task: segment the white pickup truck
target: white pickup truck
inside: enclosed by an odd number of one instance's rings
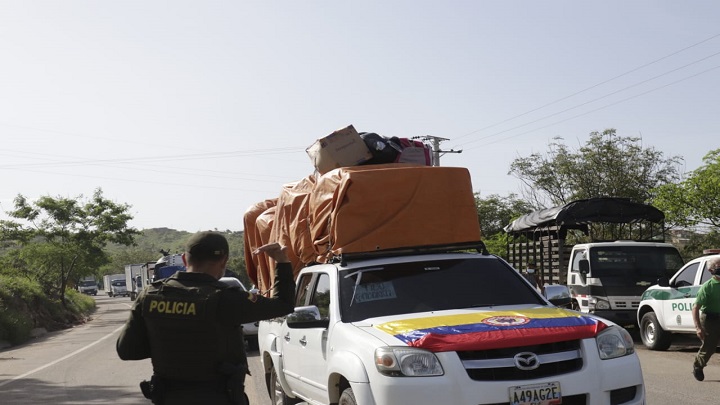
[[[295,312],[285,317],[261,322],[258,331],[259,351],[271,400],[278,405],[298,403],[382,405],[425,404],[481,405],[486,404],[542,405],[559,404],[645,404],[645,391],[641,367],[630,336],[626,330],[604,319],[554,306],[570,303],[569,290],[564,286],[546,286],[544,298],[514,269],[501,258],[485,253],[469,253],[465,246],[395,252],[389,256],[378,254],[343,255],[334,262],[306,267],[298,274]],[[477,252],[485,252],[484,246],[478,245]]]

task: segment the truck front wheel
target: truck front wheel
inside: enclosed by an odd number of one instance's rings
[[[649,349],[652,350],[663,351],[668,349],[671,344],[671,333],[664,330],[658,322],[656,314],[653,312],[648,312],[641,318],[640,327],[640,333],[643,344]]]
[[[300,402],[300,400],[295,398],[291,398],[286,395],[278,379],[276,372],[274,368],[272,368],[270,378],[270,389],[271,401],[273,405],[287,405],[296,404]]]
[[[342,393],[339,399],[338,405],[357,405],[357,403],[352,388],[346,388]]]

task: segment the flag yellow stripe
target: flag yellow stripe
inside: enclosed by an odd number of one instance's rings
[[[541,319],[579,316],[581,315],[556,308],[539,308],[535,309],[528,309],[516,311],[502,311],[480,312],[468,314],[451,315],[419,318],[401,320],[375,325],[376,328],[392,335],[441,326],[448,326],[472,324],[479,323],[488,318],[500,316],[523,316],[532,319]]]

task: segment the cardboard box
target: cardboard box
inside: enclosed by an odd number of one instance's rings
[[[355,166],[370,159],[372,155],[365,143],[353,126],[351,125],[345,128],[340,129],[325,137],[319,139],[305,150],[319,174],[324,174],[331,170],[341,167]]]

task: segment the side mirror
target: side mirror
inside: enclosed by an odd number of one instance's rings
[[[543,294],[547,300],[557,307],[569,307],[572,301],[569,289],[566,285],[550,284],[552,285],[545,285],[543,289]]]
[[[314,306],[306,306],[296,307],[293,313],[287,315],[286,320],[288,327],[294,329],[317,328],[327,328],[329,325],[329,319],[322,320],[318,307],[313,305]]]
[[[669,281],[668,277],[664,277],[666,276],[659,278],[657,281],[658,286],[663,287],[670,287]]]

